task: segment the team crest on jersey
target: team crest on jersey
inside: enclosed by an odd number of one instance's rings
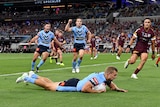
[[[149,38],[148,37],[150,38],[151,36],[152,35],[144,32],[142,32],[142,36],[145,37]]]
[[[49,36],[44,34],[41,35],[43,36],[45,40],[48,40],[49,38]]]

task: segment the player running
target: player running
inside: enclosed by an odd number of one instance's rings
[[[160,36],[157,35],[156,41],[157,51],[157,56],[160,56]]]
[[[110,87],[111,90],[121,92],[127,92],[127,90],[121,89],[116,86],[112,81],[117,77],[118,71],[115,67],[109,67],[103,72],[97,73],[93,73],[81,80],[77,79],[78,78],[73,78],[66,81],[56,82],[54,82],[47,78],[39,76],[32,71],[28,72],[30,73],[25,73],[20,77],[17,78],[16,83],[19,83],[25,81],[29,83],[31,83],[44,88],[45,89],[50,91],[54,91],[71,92],[75,92],[73,91],[88,93],[101,93],[106,92],[106,89],[102,90],[94,90],[93,87],[98,85],[99,84],[103,83]]]
[[[61,65],[59,66],[64,66],[63,59],[63,55],[62,57],[63,52],[62,48],[55,42],[53,40],[52,52],[53,50],[53,55],[57,57],[53,58],[56,60],[56,64]],[[64,32],[62,30],[58,29],[56,30],[57,34],[56,32],[57,35],[56,36],[57,40],[62,44],[60,45],[64,45],[66,42],[64,38],[63,37]],[[50,63],[52,63],[52,59],[53,59],[51,55],[50,59]],[[60,63],[58,63],[58,57],[60,59]]]
[[[38,47],[37,47],[35,52],[34,53],[33,60],[32,58],[31,70],[34,71],[35,63],[38,57],[38,56],[42,56],[42,58],[39,63],[36,67],[36,72],[39,72],[39,69],[44,63],[48,57],[50,52],[50,48],[51,42],[53,39],[58,45],[59,43],[59,47],[61,45],[56,38],[53,33],[53,32],[50,31],[51,27],[51,24],[47,22],[47,23],[44,24],[44,30],[41,30],[40,33],[39,31],[37,35],[30,40],[29,44],[30,44],[36,41],[38,42],[37,45],[38,43]]]
[[[126,35],[123,31],[117,38],[117,46],[118,44],[117,48],[118,46],[118,51],[116,57],[117,60],[120,60],[121,52],[122,54],[124,44],[126,39]]]
[[[151,43],[152,49],[152,59],[156,58],[155,57],[155,39],[156,39],[153,31],[151,27],[151,20],[150,18],[146,18],[145,20],[144,18],[144,22],[143,27],[141,27],[135,31],[130,41],[128,46],[127,47],[126,52],[129,52],[130,51],[130,47],[136,39],[137,39],[137,40],[136,44],[134,48],[131,56],[130,59],[128,59],[124,65],[124,68],[127,68],[129,64],[134,64],[136,61],[139,56],[140,58],[140,63],[134,72],[131,76],[131,78],[136,79],[138,79],[137,75],[139,72],[143,67],[148,58],[148,53],[147,51],[149,47],[148,44],[150,40],[152,44]]]
[[[76,21],[76,26],[70,27],[71,22],[72,24],[72,19],[69,19],[67,25],[65,27],[65,31],[69,32],[73,32],[74,38],[74,45],[73,54],[72,69],[72,73],[79,73],[80,71],[80,65],[82,61],[85,51],[84,50],[86,43],[86,39],[87,37],[85,36],[88,36],[88,38],[87,42],[90,43],[91,37],[91,33],[85,25],[82,25],[82,20],[81,18],[77,18]],[[79,55],[79,59],[78,56],[78,54]],[[78,58],[78,61],[77,59]]]
[[[116,50],[116,40],[114,36],[112,39],[112,47],[111,52],[113,56]]]
[[[98,55],[98,53],[96,47],[96,39],[97,37],[93,34],[92,33],[91,42],[91,47],[90,45],[91,49],[91,59],[90,57],[91,61],[93,59],[97,59]]]

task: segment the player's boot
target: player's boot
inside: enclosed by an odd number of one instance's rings
[[[159,67],[159,65],[157,64],[154,65],[157,67]]]
[[[76,73],[76,71],[73,67],[72,72],[72,73]]]
[[[115,57],[117,58],[115,59],[120,60],[120,57],[118,56]]]
[[[131,59],[129,59],[125,62],[124,67],[125,69],[128,68],[129,64],[129,60]]]
[[[91,57],[90,59],[92,60],[94,58]]]
[[[76,73],[79,73],[80,71],[80,67],[78,66],[76,66]]]
[[[37,66],[36,68],[36,73],[40,72],[39,71],[39,68]]]
[[[52,57],[48,58],[50,59],[50,63],[53,63],[53,58]]]
[[[64,66],[64,63],[61,63],[58,65],[63,66]]]
[[[22,76],[21,76],[16,79],[16,83],[24,82],[24,78],[28,76],[28,74],[27,73],[23,73]]]
[[[131,78],[135,79],[139,79],[138,78],[136,74],[132,74],[131,77]]]
[[[97,59],[98,55],[97,55],[93,58],[96,59]]]
[[[58,65],[60,65],[60,62],[55,63]]]
[[[33,74],[36,74],[32,71],[29,71],[28,76],[31,77],[32,77]]]

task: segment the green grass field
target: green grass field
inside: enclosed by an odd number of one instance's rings
[[[107,54],[99,54],[98,60],[90,60],[89,55],[85,55],[83,61],[81,65],[81,70],[79,74],[71,74],[71,66],[72,54],[64,54],[64,60],[65,66],[63,67],[59,66],[55,64],[50,64],[48,59],[46,62],[40,69],[42,72],[39,73],[39,75],[47,77],[55,81],[59,81],[68,79],[74,77],[80,78],[81,79],[89,74],[93,72],[99,72],[104,70],[108,66],[115,66],[118,68],[119,72],[117,79],[114,82],[120,87],[128,90],[128,93],[123,93],[111,91],[109,90],[105,93],[98,94],[94,94],[75,92],[54,92],[46,91],[43,89],[32,84],[26,85],[23,83],[16,84],[15,82],[16,78],[22,74],[22,72],[28,72],[30,69],[31,61],[33,54],[0,54],[0,69],[1,67],[0,74],[0,107],[160,107],[160,68],[156,68],[154,65],[155,61],[152,61],[149,57],[149,59],[142,70],[138,75],[139,79],[135,80],[131,79],[130,76],[132,74],[139,62],[139,60],[133,65],[129,65],[128,69],[124,69],[123,66],[124,62],[130,57],[130,54],[122,54],[120,62],[115,59],[115,55]],[[38,59],[37,63],[40,61]]]

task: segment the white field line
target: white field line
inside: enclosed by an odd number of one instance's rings
[[[122,64],[123,63],[124,65],[125,61],[120,61],[122,62],[118,62],[106,63],[97,64],[85,65],[81,66],[81,68],[92,67],[93,65],[93,67],[105,65],[114,64],[112,65],[118,64]],[[72,69],[72,67],[65,67],[63,68],[50,69],[42,70],[40,71],[43,72],[56,71],[61,70]],[[24,72],[20,72],[18,73],[5,74],[1,74],[0,77],[5,77],[10,76],[19,75],[23,73]],[[152,59],[147,59],[150,60]],[[136,60],[139,61],[141,60]]]

